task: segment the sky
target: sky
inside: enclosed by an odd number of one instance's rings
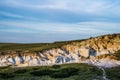
[[[98,35],[111,34],[116,33],[120,33],[120,0],[0,0],[0,42],[4,42],[21,43],[42,43],[58,41],[72,40],[81,39],[98,36]]]

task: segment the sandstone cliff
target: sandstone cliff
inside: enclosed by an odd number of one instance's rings
[[[120,34],[111,34],[113,35],[109,35],[99,36],[94,38],[90,38],[86,40],[82,41],[75,41],[68,44],[62,46],[58,48],[54,48],[40,52],[40,51],[30,53],[29,51],[27,52],[19,52],[12,51],[9,53],[6,52],[2,53],[1,51],[0,56],[0,66],[7,66],[9,65],[21,67],[24,66],[29,66],[50,65],[59,64],[74,63],[85,62],[89,59],[96,59],[99,57],[96,57],[105,54],[110,54],[114,53],[119,50],[120,50]]]

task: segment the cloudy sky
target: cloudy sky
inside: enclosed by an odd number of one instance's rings
[[[90,36],[94,36],[106,34],[115,33],[119,33],[120,31],[120,0],[0,0],[0,42],[10,42],[25,43],[52,42],[57,41],[72,40],[85,38],[89,38]]]

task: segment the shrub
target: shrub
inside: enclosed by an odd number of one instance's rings
[[[18,74],[25,73],[29,70],[26,69],[21,69],[14,72],[14,73]]]
[[[106,74],[109,79],[113,80],[120,80],[120,74],[119,76],[120,72],[120,67],[118,66],[119,67],[115,67],[107,69],[106,70]],[[115,78],[116,79],[114,79],[114,78]]]
[[[65,78],[70,76],[69,73],[65,72],[65,73],[60,72],[56,72],[52,74],[51,73],[50,77],[55,78]]]
[[[77,68],[69,67],[67,68],[65,68],[61,69],[61,72],[65,72],[72,73],[72,74],[77,72],[79,70]]]
[[[49,75],[54,72],[54,70],[48,69],[41,69],[43,70],[38,70],[30,72],[30,74],[36,76],[40,76]]]
[[[101,70],[96,67],[91,67],[90,70],[90,72],[96,73],[98,75],[102,75],[103,71],[102,73],[102,70]]]
[[[43,69],[37,70],[30,72],[31,75],[38,76],[43,76],[48,75],[53,78],[63,78],[68,77],[74,75],[76,75],[77,74],[79,70],[75,68],[69,67],[70,68],[65,68],[54,70],[56,69]],[[53,67],[57,68],[58,68],[58,66],[56,67],[56,65]]]
[[[0,78],[5,78],[3,79],[12,78],[15,76],[11,73],[0,73]]]
[[[58,69],[59,67],[60,69],[60,65],[53,65],[52,68]]]
[[[78,74],[78,72],[79,70],[75,68],[69,67],[70,68],[66,68],[60,69],[60,70],[56,72],[51,74],[50,76],[53,78],[64,78],[72,76]]]
[[[36,70],[41,69],[39,67],[36,67],[32,68],[32,70]]]

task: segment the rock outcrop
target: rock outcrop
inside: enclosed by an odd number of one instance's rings
[[[5,53],[1,52],[0,55],[0,66],[5,66],[12,65],[13,67],[18,66],[18,67],[29,66],[41,66],[48,65],[48,66],[50,65],[59,64],[74,63],[87,62],[88,60],[100,55],[107,54],[115,53],[116,51],[120,50],[120,34],[111,34],[113,35],[98,36],[100,37],[92,38],[88,39],[84,41],[72,42],[69,44],[63,46],[59,48],[49,49],[51,50],[46,50],[42,52],[36,52],[32,53],[26,52],[13,52],[9,53],[3,52]]]

